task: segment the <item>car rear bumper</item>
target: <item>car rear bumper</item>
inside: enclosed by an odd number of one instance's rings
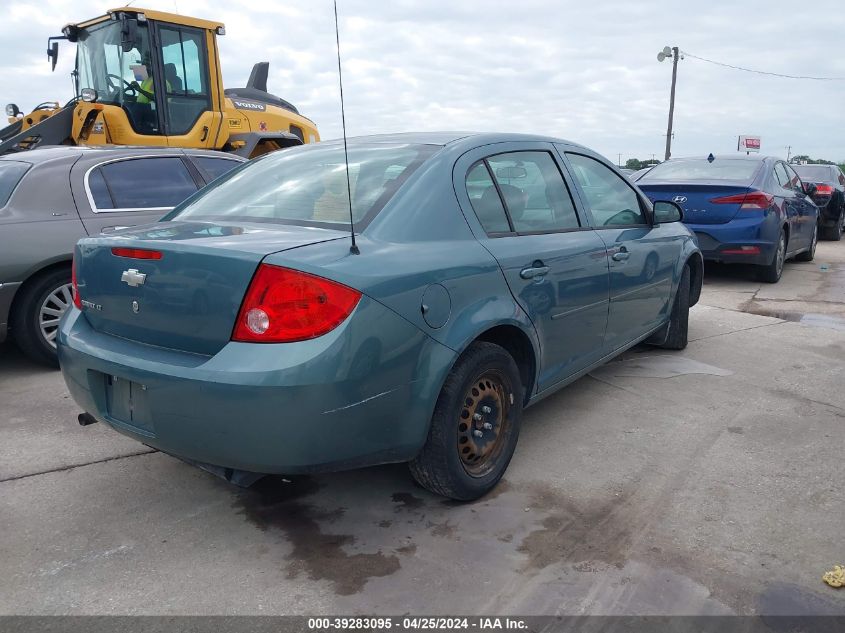
[[[258,473],[297,473],[336,470],[386,462],[406,461],[414,457],[424,442],[440,386],[456,354],[380,304],[364,297],[352,316],[336,330],[318,339],[286,344],[227,343],[215,356],[203,356],[139,344],[92,330],[82,311],[72,308],[61,324],[57,348],[63,375],[74,401],[99,421],[156,449],[197,462]]]
[[[12,283],[0,283],[0,344],[7,338],[8,330],[8,325],[11,314],[11,307],[16,293],[20,286],[20,282]]]
[[[778,235],[778,225],[773,215],[735,219],[723,224],[687,224],[688,228],[695,233],[699,247],[705,260],[726,263],[740,263],[760,265],[770,264],[776,251]]]

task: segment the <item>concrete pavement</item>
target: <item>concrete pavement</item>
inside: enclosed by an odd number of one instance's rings
[[[0,614],[305,614],[354,613],[532,614],[845,613],[844,597],[821,583],[821,573],[844,560],[842,448],[845,443],[845,244],[821,242],[814,263],[789,263],[778,285],[760,284],[734,269],[709,266],[701,303],[691,314],[691,345],[679,354],[641,347],[526,411],[519,447],[503,483],[490,496],[469,505],[444,501],[415,487],[401,464],[309,478],[270,477],[244,491],[97,425],[81,428],[59,373],[30,365],[8,344],[0,353]]]

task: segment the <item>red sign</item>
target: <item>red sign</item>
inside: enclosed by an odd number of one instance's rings
[[[759,152],[761,148],[761,137],[742,135],[738,139],[738,144],[737,151],[755,152]]]

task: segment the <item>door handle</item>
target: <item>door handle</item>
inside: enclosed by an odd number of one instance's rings
[[[209,126],[203,126],[202,131],[203,129],[202,135],[200,139],[200,142],[205,142],[208,137],[209,130]]]
[[[520,277],[524,279],[531,279],[537,277],[541,277],[549,272],[550,268],[547,266],[542,265],[536,266],[526,268],[520,271]]]
[[[614,261],[620,262],[628,260],[629,256],[629,252],[623,248],[615,253],[611,256]]]

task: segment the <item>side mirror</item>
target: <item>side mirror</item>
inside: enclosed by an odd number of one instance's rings
[[[47,51],[48,58],[51,62],[51,71],[54,71],[57,63],[58,57],[58,42],[53,41]]]
[[[814,183],[803,183],[803,189],[804,193],[808,196],[812,196],[816,194],[818,189],[817,185]]]
[[[672,201],[657,200],[653,204],[655,224],[661,224],[666,223],[679,222],[683,220],[683,211],[679,204]]]
[[[121,27],[121,46],[124,53],[130,52],[137,47],[137,20],[132,18],[124,18]]]
[[[7,117],[13,118],[17,118],[21,113],[19,108],[16,104],[12,103],[6,105],[5,110]]]

